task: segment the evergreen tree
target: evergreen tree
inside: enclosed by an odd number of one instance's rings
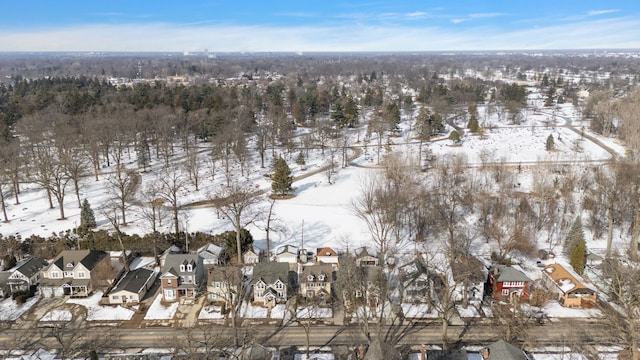
[[[440,113],[434,113],[431,119],[431,127],[435,133],[441,132],[444,132],[445,128],[445,126],[442,117]]]
[[[303,166],[307,163],[306,162],[303,154],[301,150],[298,155],[295,161],[297,165]]]
[[[148,143],[144,135],[137,143],[135,148],[137,159],[138,168],[142,168],[142,171],[145,172],[150,163],[150,148]]]
[[[423,140],[428,140],[432,134],[432,123],[431,119],[432,117],[427,108],[421,107],[416,120],[416,125],[418,133],[419,138]]]
[[[94,213],[87,199],[85,199],[82,204],[80,218],[80,228],[83,230],[87,230],[96,227],[96,222]]]
[[[564,252],[566,256],[571,257],[573,253],[575,248],[579,245],[580,242],[585,242],[584,233],[582,227],[581,219],[578,215],[575,220],[565,240],[563,248]]]
[[[459,134],[456,130],[453,130],[450,134],[448,138],[454,142],[456,144],[461,142],[461,138]]]
[[[475,133],[477,133],[479,129],[479,125],[478,120],[475,114],[471,114],[471,116],[467,126],[470,132]]]
[[[224,246],[226,255],[231,259],[237,258],[236,231],[231,230],[218,234],[214,236],[215,242],[223,246]],[[240,232],[240,236],[241,252],[244,253],[252,248],[253,242],[253,238],[250,232],[246,229],[242,228]]]
[[[585,241],[579,241],[574,247],[572,251],[570,259],[570,263],[573,268],[577,273],[581,275],[584,271],[586,259],[586,245]]]
[[[292,186],[293,178],[289,167],[286,162],[282,157],[279,157],[274,160],[273,168],[272,183],[272,190],[276,195],[283,196],[287,194],[292,191]]]
[[[552,134],[550,134],[547,139],[546,142],[546,150],[549,151],[553,150],[555,148],[555,144],[554,139]]]

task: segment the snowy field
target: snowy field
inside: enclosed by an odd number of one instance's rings
[[[146,320],[169,320],[173,319],[180,303],[175,302],[170,304],[166,304],[162,303],[162,294],[158,294],[149,308],[144,318]]]

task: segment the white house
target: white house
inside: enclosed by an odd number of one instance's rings
[[[45,297],[61,297],[67,295],[78,297],[87,297],[93,290],[92,274],[100,262],[104,261],[111,262],[107,252],[95,250],[65,250],[60,253],[48,266],[43,269],[43,275],[40,285],[41,294]]]

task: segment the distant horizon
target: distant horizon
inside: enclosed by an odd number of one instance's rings
[[[167,0],[158,0],[153,2],[116,0],[105,2],[94,2],[33,0],[26,2],[8,2],[3,5],[3,21],[0,25],[0,52],[196,52],[208,49],[215,53],[231,52],[381,52],[528,51],[586,49],[640,49],[640,2],[590,1],[569,0],[565,1],[539,0],[534,3],[500,0],[485,2],[462,0],[457,2],[434,0],[426,4],[422,1],[356,0],[346,3],[335,0],[303,3],[291,0],[272,2],[249,0],[242,2],[218,2],[210,0],[196,0],[179,3]]]

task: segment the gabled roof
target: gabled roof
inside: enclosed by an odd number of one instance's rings
[[[356,251],[356,258],[369,257],[376,257],[374,256],[369,254],[369,253],[366,247],[362,247],[360,250]]]
[[[285,263],[273,262],[267,263],[258,263],[254,266],[253,273],[253,278],[252,282],[254,284],[260,280],[264,281],[267,284],[274,284],[278,280],[282,281],[285,284],[289,284],[288,280],[289,272],[289,264]]]
[[[19,272],[25,276],[29,278],[36,274],[42,269],[49,264],[43,259],[38,257],[33,257],[28,260],[22,264],[15,268],[15,272]]]
[[[302,271],[301,277],[300,281],[306,282],[309,275],[313,276],[315,281],[318,275],[325,275],[325,281],[329,282],[333,280],[333,266],[330,264],[315,264],[313,265],[305,266]]]
[[[197,253],[204,257],[209,257],[211,256],[220,257],[221,254],[223,250],[223,248],[214,244],[210,243],[209,243],[197,249]]]
[[[176,275],[190,275],[195,273],[198,263],[198,254],[167,254],[164,261],[164,265],[162,267],[162,271],[164,275],[168,272],[171,272]],[[193,269],[192,271],[183,271],[180,270],[180,265],[188,265],[191,264]]]
[[[332,248],[328,247],[320,247],[322,248],[317,248],[316,254],[318,255],[316,256],[338,256],[338,255]]]
[[[497,282],[518,281],[531,282],[531,280],[522,272],[512,267],[503,265],[498,265],[491,268],[490,270]]]
[[[80,263],[89,270],[92,270],[95,266],[103,257],[107,256],[107,252],[96,250],[64,250],[51,262],[64,271],[71,268],[66,266],[70,264],[74,267],[79,263]]]
[[[209,284],[213,281],[220,281],[227,282],[231,284],[238,284],[241,280],[243,275],[240,267],[236,266],[232,266],[221,266],[209,267],[207,276]]]
[[[134,293],[140,293],[145,286],[154,276],[154,272],[150,270],[142,268],[138,268],[140,269],[133,270],[125,274],[118,282],[111,292],[114,293],[120,291],[128,291]]]
[[[578,290],[590,292],[592,293],[597,291],[594,286],[582,280],[580,276],[572,270],[556,263],[547,265],[543,270],[544,273],[554,281],[560,290],[564,293],[574,292]]]
[[[288,245],[284,245],[278,252],[277,255],[289,254],[298,255],[298,248],[295,246],[287,244]]]
[[[489,352],[487,360],[529,360],[528,356],[524,352],[524,351],[510,344],[503,340],[499,340],[491,344],[486,348]]]

